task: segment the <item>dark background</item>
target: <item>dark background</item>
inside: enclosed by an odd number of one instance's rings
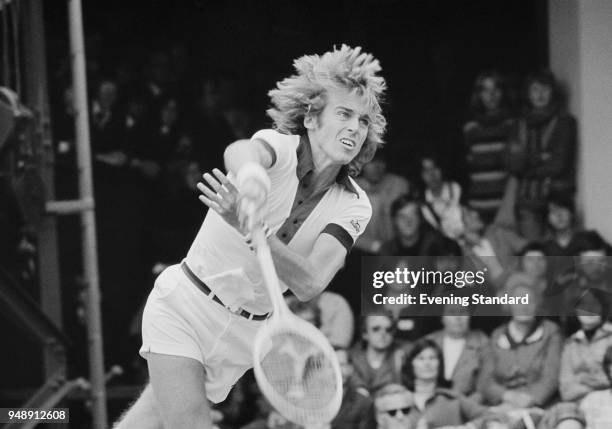
[[[249,112],[258,127],[270,125],[264,113],[268,103],[266,93],[280,79],[292,73],[292,59],[305,54],[322,53],[336,44],[360,45],[379,59],[389,86],[386,111],[389,122],[387,138],[392,170],[399,171],[409,166],[415,152],[433,145],[451,156],[457,149],[473,80],[480,70],[494,68],[506,73],[511,87],[518,88],[525,73],[548,65],[546,2],[541,0],[491,1],[314,0],[306,1],[275,0],[225,1],[195,0],[173,3],[156,0],[147,1],[84,1],[84,19],[88,61],[96,60],[95,69],[100,76],[117,78],[118,73],[137,81],[135,70],[141,69],[149,56],[157,50],[174,50],[185,56],[185,80],[195,83],[193,88],[184,88],[185,92],[196,91],[195,85],[204,75],[220,75],[231,78],[238,86],[236,103]],[[64,2],[55,2],[45,9],[50,69],[58,80],[67,66],[68,41],[67,14]],[[458,165],[450,171],[457,177],[463,169]]]

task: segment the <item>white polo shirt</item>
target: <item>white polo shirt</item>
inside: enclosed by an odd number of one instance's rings
[[[304,257],[309,255],[320,233],[327,233],[337,238],[348,251],[365,229],[371,216],[372,209],[366,194],[347,173],[345,166],[336,180],[328,189],[313,195],[310,181],[314,167],[310,145],[307,136],[287,135],[270,129],[258,131],[252,138],[265,141],[274,151],[273,165],[268,170],[271,186],[265,220],[276,236],[293,250]],[[241,307],[254,314],[261,314],[271,311],[271,306],[255,255],[248,247],[239,233],[222,219],[214,210],[209,210],[185,260],[191,269],[221,300],[226,306]]]

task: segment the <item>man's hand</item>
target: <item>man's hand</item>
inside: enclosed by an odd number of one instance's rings
[[[204,180],[208,183],[209,187],[200,182],[197,186],[202,193],[199,198],[203,203],[216,212],[229,224],[244,235],[246,231],[242,227],[239,218],[239,210],[238,206],[240,197],[238,190],[221,171],[217,169],[213,169],[214,177],[208,173],[203,175]]]

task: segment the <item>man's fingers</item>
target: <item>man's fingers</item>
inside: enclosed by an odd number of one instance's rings
[[[223,213],[223,209],[215,202],[207,198],[203,195],[199,195],[199,200],[201,201],[210,208],[214,210],[218,213],[221,214]]]
[[[211,174],[207,173],[206,173],[202,176],[215,192],[217,192],[221,189],[221,185]]]
[[[235,187],[229,180],[225,174],[218,169],[216,168],[212,170],[215,176],[219,181],[223,187],[227,189],[230,193],[238,193],[237,189]]]

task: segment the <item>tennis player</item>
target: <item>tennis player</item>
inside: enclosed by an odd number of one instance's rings
[[[304,56],[293,62],[297,73],[281,81],[269,93],[272,105],[267,113],[273,120],[275,129],[260,130],[251,139],[234,142],[224,152],[226,176],[219,170],[203,175],[208,187],[200,183],[201,199],[210,209],[184,261],[168,268],[158,278],[145,306],[142,329],[143,343],[140,353],[148,362],[150,382],[136,402],[115,427],[123,429],[169,428],[176,429],[211,428],[208,400],[214,403],[224,400],[234,384],[252,365],[252,346],[257,330],[266,323],[271,307],[248,232],[254,224],[263,223],[281,284],[290,289],[299,300],[309,300],[323,291],[343,264],[348,251],[366,227],[371,215],[371,207],[366,195],[352,179],[381,145],[386,122],[379,104],[386,87],[385,80],[377,74],[381,69],[377,60],[370,55],[344,45],[322,55]]]

